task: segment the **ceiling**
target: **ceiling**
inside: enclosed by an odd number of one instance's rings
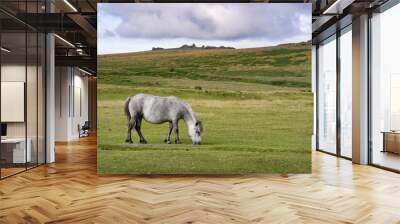
[[[9,38],[9,46],[15,48],[12,53],[16,55],[19,53],[24,54],[24,52],[16,49],[24,48],[25,43],[20,41],[23,39],[25,31],[42,33],[47,32],[56,33],[55,42],[56,66],[77,66],[96,75],[97,57],[97,0],[46,0],[1,0],[0,5],[0,20],[1,28],[4,38]],[[28,44],[28,53],[31,46]]]
[[[389,0],[313,0],[313,14],[312,29],[313,43],[315,44],[336,32],[336,30],[348,25],[352,23],[352,18],[366,12],[371,11],[375,9],[388,1]]]
[[[99,3],[142,3],[140,2],[146,3],[150,2],[157,3],[177,3],[182,2],[193,3],[200,2],[204,3],[204,2],[208,3],[223,2],[231,3],[240,2],[246,3],[251,2],[255,2],[276,3],[309,3],[313,1],[311,0],[217,0],[219,1],[213,0],[199,0],[201,1],[195,0],[98,0]]]
[[[97,42],[97,2],[102,3],[141,2],[197,2],[193,0],[128,0],[46,0],[36,0],[32,1],[20,0],[1,0],[0,5],[0,19],[3,32],[17,33],[23,31],[27,28],[43,32],[54,32],[60,37],[55,39],[56,49],[56,65],[63,65],[80,66],[96,74]],[[313,26],[312,30],[313,36],[313,41],[329,32],[336,32],[332,28],[339,21],[343,21],[346,16],[353,16],[382,4],[388,0],[281,0],[253,0],[248,1],[236,0],[238,2],[268,2],[272,3],[283,2],[290,3],[309,2],[313,3]],[[213,0],[209,0],[208,2],[213,2]],[[232,2],[231,0],[225,2]]]

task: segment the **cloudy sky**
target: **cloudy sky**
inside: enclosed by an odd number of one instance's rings
[[[297,4],[293,3],[281,4],[265,4],[255,3],[251,4],[219,3],[184,4],[124,3],[98,3],[98,53],[102,54],[147,51],[154,47],[172,48],[187,44],[219,46],[223,45],[238,48],[262,47],[285,43],[306,41],[311,39],[311,4]]]

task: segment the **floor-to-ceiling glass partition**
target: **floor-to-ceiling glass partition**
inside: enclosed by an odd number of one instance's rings
[[[29,149],[29,145],[26,140],[26,107],[25,103],[26,95],[26,76],[27,72],[26,61],[27,54],[26,49],[26,32],[10,32],[8,33],[2,32],[1,37],[2,56],[1,57],[1,108],[1,126],[2,132],[1,141],[2,177],[8,176],[22,171],[26,169],[26,162],[30,162],[31,151]]]
[[[36,166],[45,162],[45,65],[45,35],[22,21],[19,17],[23,16],[25,12],[32,13],[37,13],[44,10],[42,6],[44,1],[1,1],[0,7],[4,7],[0,13],[0,45],[1,49],[0,66],[0,88],[1,92],[0,103],[1,136],[0,153],[0,178],[6,177]],[[5,10],[15,9],[14,14]]]
[[[400,3],[381,13],[374,14],[371,20],[371,64],[372,68],[371,77],[371,109],[370,113],[371,121],[371,134],[372,146],[370,155],[372,164],[381,166],[396,170],[400,170],[400,65],[399,61],[400,43],[400,33],[398,28],[398,24],[400,20]]]
[[[36,161],[38,165],[46,163],[45,162],[46,157],[45,152],[45,123],[45,103],[46,95],[45,97],[46,90],[45,77],[46,55],[46,40],[45,33],[38,30],[34,33],[36,36],[34,39],[37,41],[34,45],[36,48],[37,55],[36,60],[36,88],[37,92],[36,101],[37,101],[36,112],[37,116],[36,121],[36,130],[37,134],[36,138],[37,150]],[[46,5],[46,0],[36,0],[36,2],[31,3],[31,7],[28,11],[39,14],[42,13],[46,13],[47,10]]]
[[[28,161],[27,166],[28,168],[33,167],[37,165],[38,151],[38,143],[37,139],[38,125],[38,93],[38,68],[37,64],[38,60],[38,47],[37,49],[38,36],[36,32],[27,31],[27,55],[28,53],[27,62],[27,96],[26,100],[27,108],[26,106],[27,118],[27,133],[28,151],[31,151],[30,155],[31,159]]]
[[[38,62],[37,67],[38,71],[37,78],[37,103],[38,101],[37,110],[38,115],[37,120],[37,146],[38,148],[37,153],[38,153],[37,157],[37,161],[39,165],[45,163],[46,155],[45,147],[46,149],[45,140],[45,117],[46,111],[45,113],[46,86],[45,81],[46,81],[45,77],[46,55],[46,41],[45,34],[41,33],[38,33]]]
[[[332,153],[336,153],[336,91],[336,75],[337,77],[336,68],[336,37],[335,35],[320,43],[318,50],[318,59],[317,57],[318,65],[318,149],[321,150]]]
[[[339,59],[340,63],[340,110],[340,154],[345,157],[352,158],[352,32],[351,25],[350,25],[344,29],[340,33],[340,51],[339,49],[340,55]]]

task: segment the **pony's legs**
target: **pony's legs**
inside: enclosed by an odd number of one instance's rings
[[[135,129],[137,132],[140,138],[140,143],[144,144],[148,143],[147,142],[144,137],[142,133],[141,132],[141,127],[142,117],[137,116],[136,119],[135,125]]]
[[[135,120],[133,118],[132,116],[130,120],[128,120],[128,129],[126,141],[128,143],[133,143],[131,135],[131,132],[133,128],[135,125]]]
[[[172,132],[173,126],[172,127],[172,122],[169,122],[169,125],[167,133],[165,140],[166,145],[167,144],[170,144],[170,136]]]
[[[181,144],[181,141],[179,137],[179,134],[178,121],[173,121],[172,123],[173,127],[175,130],[175,143],[177,144]]]

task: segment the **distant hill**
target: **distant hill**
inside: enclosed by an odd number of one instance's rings
[[[306,42],[267,47],[240,49],[216,49],[204,50],[172,49],[138,52],[119,54],[99,55],[98,60],[98,68],[99,78],[103,84],[134,85],[138,85],[138,77],[153,77],[183,79],[211,81],[220,81],[263,84],[271,86],[298,88],[305,88],[309,89],[311,85],[311,45]],[[145,84],[152,85],[155,83]]]
[[[290,43],[281,44],[274,47],[289,47],[304,46],[311,46],[311,41],[306,41],[306,42]]]
[[[189,50],[200,49],[236,49],[232,47],[221,46],[217,47],[218,46],[209,46],[207,45],[197,46],[193,43],[194,44],[190,45],[185,44],[178,48],[168,48],[154,47],[153,46],[152,51],[169,50],[174,50],[185,49]]]
[[[239,52],[246,51],[260,50],[264,50],[280,48],[291,48],[304,47],[312,49],[311,48],[311,41],[308,41],[304,42],[292,43],[288,43],[277,45],[264,47],[246,48],[237,49],[232,47],[228,47],[222,46],[218,47],[212,46],[204,46],[198,47],[195,45],[182,45],[181,47],[175,48],[169,48],[153,47],[152,50],[146,51],[133,52],[119,53],[99,54],[98,56],[99,58],[112,56],[121,55],[141,54],[145,54],[149,52],[162,52],[166,51],[168,52],[172,51],[189,50],[205,49],[214,50],[235,50]]]
[[[194,44],[190,45],[185,44],[180,47],[176,48],[168,48],[154,47],[153,46],[152,51],[169,50],[187,50],[206,49],[235,49],[234,47],[220,46],[209,46],[207,45],[197,46],[193,43]],[[305,41],[307,42],[291,43],[287,43],[274,46],[271,47],[290,47],[303,46],[307,46],[311,45],[311,41]]]

